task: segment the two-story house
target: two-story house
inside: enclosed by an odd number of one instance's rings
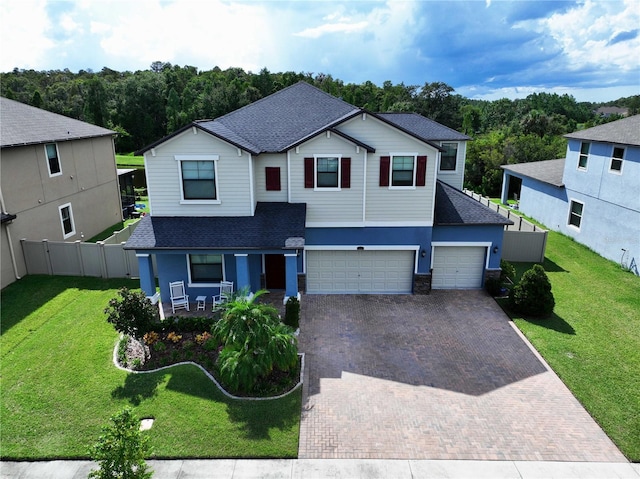
[[[167,302],[169,281],[184,280],[191,297],[211,294],[221,280],[234,281],[236,289],[285,289],[287,298],[303,292],[312,293],[421,293],[433,288],[480,288],[487,274],[498,273],[505,219],[461,193],[467,136],[414,113],[377,114],[355,107],[302,81],[215,120],[197,121],[140,150],[144,155],[151,215],[144,217],[125,247],[137,251],[142,287],[150,297],[155,293],[152,258],[156,259],[161,296]]]
[[[27,271],[20,241],[23,237],[30,240],[74,241],[92,237],[121,220],[122,214],[113,139],[116,132],[4,98],[0,98],[0,146],[2,230],[1,254],[2,288],[25,275]]]
[[[516,177],[522,180],[518,209],[552,229],[567,235],[592,249],[604,257],[622,263],[638,274],[638,259],[640,255],[640,114],[566,135],[568,142],[566,158],[562,159],[503,166],[504,174],[502,201],[506,202],[511,178]]]

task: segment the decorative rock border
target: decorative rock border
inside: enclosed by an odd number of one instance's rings
[[[305,353],[298,353],[298,357],[300,358],[300,378],[296,385],[288,391],[278,396],[264,397],[242,397],[233,395],[226,390],[206,369],[199,364],[192,361],[184,361],[152,370],[138,371],[121,366],[118,361],[118,347],[120,340],[118,340],[115,345],[113,353],[113,362],[116,367],[121,370],[136,374],[154,373],[181,365],[193,365],[199,368],[217,387],[225,396],[231,399],[240,400],[258,401],[279,399],[287,396],[302,386],[303,380],[305,361]]]

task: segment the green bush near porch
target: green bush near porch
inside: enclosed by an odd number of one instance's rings
[[[105,319],[104,308],[120,287],[136,285],[132,281],[54,276],[28,276],[2,290],[2,334],[0,338],[2,368],[0,408],[2,420],[2,459],[30,460],[64,458],[87,458],[87,451],[110,417],[127,406],[132,406],[137,417],[153,417],[155,421],[149,435],[154,457],[163,458],[238,458],[243,457],[288,458],[297,457],[301,398],[300,388],[285,398],[265,401],[230,400],[196,366],[184,365],[149,374],[134,374],[116,369],[112,362],[113,350],[119,336]]]
[[[630,461],[640,461],[640,278],[622,269],[619,264],[605,259],[582,245],[563,235],[550,231],[543,266],[551,283],[555,300],[555,309],[549,319],[527,320],[507,309],[517,325],[568,387]],[[517,281],[531,267],[531,263],[514,263],[518,274]],[[506,309],[507,300],[499,300]]]

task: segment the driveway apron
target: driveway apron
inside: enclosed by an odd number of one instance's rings
[[[429,295],[305,295],[303,301],[299,347],[306,355],[306,371],[300,432],[299,458],[449,459],[625,462],[625,458],[554,373],[548,369],[516,330],[496,302],[483,291],[434,291]]]

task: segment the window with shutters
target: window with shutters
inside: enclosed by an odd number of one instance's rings
[[[350,183],[351,159],[343,157],[339,155],[334,156],[326,155],[316,155],[312,158],[304,158],[305,180],[305,188],[312,188],[318,191],[338,191],[344,188],[350,188]]]
[[[389,156],[382,156],[380,159],[380,186],[386,186],[391,189],[396,188],[414,188],[417,186],[425,186],[426,182],[426,167],[427,157],[418,155],[413,153],[397,153]]]

